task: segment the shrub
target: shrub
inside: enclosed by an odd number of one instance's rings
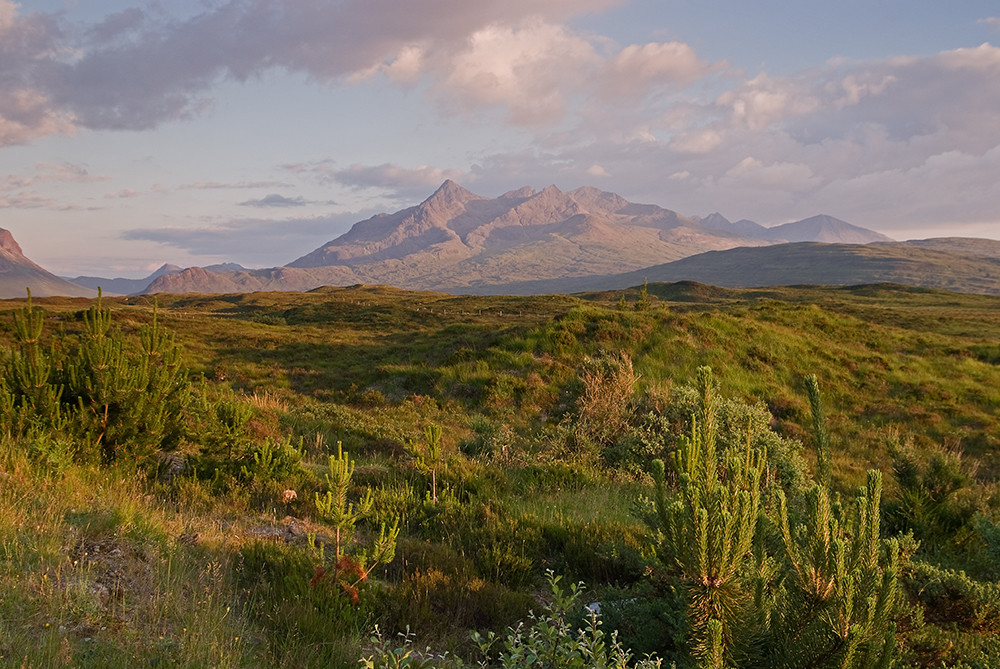
[[[31,304],[30,293],[28,305],[15,314],[15,346],[8,354],[0,381],[0,409],[5,423],[13,433],[23,434],[34,428],[68,433],[83,442],[75,455],[82,460],[99,457],[105,463],[124,461],[141,464],[158,451],[176,449],[186,436],[186,411],[192,397],[187,373],[180,361],[180,349],[159,324],[155,309],[152,322],[141,327],[137,337],[127,337],[113,325],[110,311],[102,306],[101,298],[83,314],[83,331],[75,341],[64,335],[47,351],[40,344],[45,316]]]
[[[570,614],[581,607],[582,585],[572,584],[567,591],[560,585],[561,577],[548,575],[552,603],[545,607],[541,615],[530,613],[527,623],[523,622],[499,635],[491,632],[484,637],[477,633],[472,634],[482,658],[476,666],[515,669],[534,667],[541,669],[648,669],[661,666],[660,660],[653,658],[636,659],[628,649],[622,647],[614,633],[608,635],[602,630],[600,616],[594,611],[587,616],[582,629],[576,629],[569,624]],[[362,666],[368,669],[453,667],[458,668],[469,666],[460,658],[430,653],[415,653],[411,646],[412,638],[408,633],[401,634],[401,645],[395,646],[376,629],[371,641],[375,653],[361,659]]]
[[[585,358],[578,372],[583,389],[577,401],[577,428],[584,437],[602,447],[614,443],[627,428],[632,414],[632,399],[638,378],[633,368],[632,360],[625,352],[617,354],[602,354],[598,356]]]
[[[806,496],[799,522],[792,531],[784,490],[771,486],[765,474],[767,454],[748,436],[742,449],[718,449],[715,389],[710,368],[698,371],[699,410],[692,423],[690,436],[682,438],[672,460],[677,489],[668,492],[663,461],[654,462],[656,516],[652,525],[660,537],[660,557],[683,595],[689,626],[687,653],[707,667],[740,666],[810,666],[867,667],[888,666],[894,655],[894,628],[892,620],[896,605],[899,543],[882,540],[880,530],[881,476],[869,471],[867,485],[847,508],[832,500],[826,487],[816,484]],[[779,547],[772,542],[774,529],[781,538]]]

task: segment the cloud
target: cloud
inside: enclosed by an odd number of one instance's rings
[[[470,42],[477,43],[530,14],[540,21],[556,21],[616,4],[618,0],[552,0],[540,5],[529,0],[512,0],[501,3],[470,3],[463,0],[422,0],[403,13],[395,0],[355,0],[276,3],[272,0],[229,0],[181,21],[151,9],[130,8],[82,31],[62,23],[58,15],[36,12],[22,16],[11,0],[0,0],[0,129],[0,141],[5,146],[48,134],[72,132],[76,128],[141,130],[198,115],[211,107],[211,89],[224,78],[242,82],[274,69],[305,74],[318,81],[342,85],[380,72],[396,83],[413,83],[436,67],[441,77],[441,64]],[[473,49],[454,73],[458,77],[484,60],[482,49]]]
[[[683,88],[714,71],[720,71],[728,66],[724,63],[709,64],[698,58],[693,48],[682,42],[668,42],[626,46],[603,66],[601,76],[602,95],[606,99],[640,96],[664,88],[676,89]]]
[[[436,187],[448,179],[462,180],[468,176],[460,171],[427,166],[421,166],[411,169],[391,164],[384,164],[376,166],[367,166],[356,164],[330,174],[330,178],[343,185],[358,188],[377,188],[392,191],[396,191],[414,188]]]
[[[529,125],[559,121],[565,114],[568,94],[580,88],[584,83],[587,72],[600,65],[600,57],[591,41],[560,26],[547,23],[532,17],[516,26],[491,25],[475,32],[468,39],[467,46],[450,59],[446,76],[439,81],[437,90],[466,110],[497,106],[506,110],[507,121],[519,125]]]
[[[242,206],[247,206],[263,208],[276,207],[280,208],[305,206],[309,203],[301,196],[292,198],[286,197],[279,194],[270,194],[260,199],[253,199],[238,203]]]
[[[26,143],[35,138],[57,133],[70,134],[76,130],[76,121],[71,111],[55,104],[44,80],[48,67],[61,53],[62,36],[53,18],[42,14],[19,15],[18,5],[8,0],[0,0],[0,146]]]
[[[361,211],[314,217],[275,219],[234,219],[210,226],[198,227],[178,227],[136,228],[123,232],[121,236],[124,240],[150,241],[181,250],[196,256],[210,256],[224,258],[247,265],[271,266],[292,260],[311,251],[343,233],[354,223],[370,216],[376,212]]]
[[[996,31],[1000,32],[1000,17],[988,17],[977,20],[977,23],[985,25]]]
[[[0,145],[22,142],[48,134],[73,132],[76,128],[146,130],[167,122],[192,118],[212,108],[212,89],[223,80],[247,81],[273,70],[300,73],[329,85],[349,85],[383,75],[392,84],[410,86],[422,81],[441,108],[458,113],[476,113],[485,108],[498,108],[509,123],[527,126],[557,123],[579,98],[642,94],[668,86],[686,86],[712,68],[699,60],[689,46],[678,42],[632,45],[620,50],[605,38],[572,30],[560,21],[617,4],[621,0],[511,0],[501,3],[471,3],[464,0],[421,0],[404,13],[395,0],[357,0],[298,2],[263,0],[229,0],[181,21],[151,9],[129,8],[83,30],[62,24],[58,16],[38,12],[22,16],[10,0],[0,0],[0,28],[5,36],[0,81]]]
[[[142,192],[134,189],[122,189],[122,190],[105,194],[105,199],[130,199],[142,195]]]
[[[181,190],[216,190],[239,189],[259,189],[281,187],[291,187],[292,184],[280,181],[251,181],[229,182],[205,182],[200,181],[196,182],[184,184],[176,187]]]
[[[53,186],[60,187],[65,184],[75,183],[80,184],[109,181],[110,177],[100,174],[92,174],[87,166],[82,164],[37,162],[34,173],[26,174],[8,174],[0,180],[0,208],[31,209],[49,209],[57,211],[88,210],[98,210],[102,207],[93,206],[85,207],[81,205],[68,203],[63,199],[50,195],[45,191],[51,191]]]
[[[716,211],[769,224],[825,213],[896,236],[921,226],[982,224],[992,220],[1000,230],[1000,61],[1000,48],[986,44],[927,56],[864,61],[838,61],[781,77],[764,73],[735,80],[730,72],[715,83],[729,84],[726,90],[699,98],[655,100],[643,104],[644,116],[620,117],[635,123],[603,134],[582,129],[564,137],[553,133],[533,142],[532,148],[481,156],[472,170],[477,179],[477,193],[498,193],[524,185],[543,186],[554,182],[563,189],[594,183],[594,164],[611,176],[601,177],[600,187],[620,193],[631,201],[656,203],[688,215]],[[595,124],[610,119],[594,117]]]
[[[448,179],[463,183],[475,180],[475,175],[466,171],[428,166],[409,168],[389,163],[372,166],[359,164],[354,164],[344,168],[337,167],[331,159],[322,161],[284,164],[282,168],[299,175],[309,178],[322,185],[341,185],[356,190],[374,190],[394,200],[409,200],[425,197],[432,190]]]

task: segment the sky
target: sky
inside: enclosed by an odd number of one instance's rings
[[[30,259],[63,276],[143,277],[165,262],[186,266],[235,261],[251,268],[284,265],[346,232],[355,221],[420,203],[448,178],[487,198],[524,186],[594,187],[694,217],[719,212],[733,221],[745,218],[770,226],[825,213],[901,240],[946,236],[1000,237],[1000,5],[994,0],[842,0],[838,3],[789,0],[24,0],[0,0],[0,227],[10,230]]]

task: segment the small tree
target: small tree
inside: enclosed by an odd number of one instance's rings
[[[358,585],[367,579],[372,570],[380,564],[388,564],[394,557],[399,528],[395,523],[390,527],[382,524],[377,538],[366,549],[354,551],[348,555],[347,547],[352,543],[357,523],[371,512],[373,504],[372,492],[369,488],[356,504],[348,499],[355,466],[348,453],[343,450],[342,443],[338,442],[336,455],[329,456],[329,470],[326,476],[328,491],[323,495],[316,493],[316,508],[320,517],[333,525],[335,534],[335,550],[332,580],[337,583],[354,604],[358,603]],[[313,580],[313,586],[331,577],[330,573],[320,564]],[[324,550],[320,547],[320,558],[324,558]]]
[[[27,305],[14,313],[14,347],[10,350],[3,366],[3,373],[0,379],[0,410],[3,416],[3,424],[10,434],[23,434],[30,429],[60,428],[64,422],[61,404],[62,388],[53,383],[57,357],[54,349],[44,350],[41,341],[44,324],[44,312],[34,307],[29,288]]]
[[[436,471],[441,462],[442,456],[442,445],[443,429],[439,424],[431,423],[426,426],[423,433],[424,441],[420,444],[410,439],[407,445],[419,468],[429,471],[431,475],[431,501],[436,504],[438,500],[436,492]]]
[[[81,450],[86,454],[99,452],[106,463],[127,459],[136,463],[158,450],[170,450],[177,446],[185,433],[185,413],[190,397],[190,383],[180,361],[180,350],[160,325],[155,308],[152,323],[142,326],[138,337],[127,337],[113,325],[110,310],[103,308],[101,295],[83,315],[84,330],[78,338],[59,336],[47,350],[41,344],[44,319],[43,313],[32,305],[30,291],[28,302],[14,317],[14,346],[5,360],[0,388],[0,410],[9,431],[19,434],[40,429],[66,432],[85,446]]]
[[[700,417],[692,421],[691,436],[683,439],[674,454],[674,467],[677,477],[677,492],[668,499],[663,461],[655,460],[653,466],[657,515],[663,539],[659,546],[661,560],[676,573],[687,596],[691,629],[690,646],[694,655],[713,666],[722,666],[725,643],[744,636],[738,628],[746,619],[746,608],[753,598],[753,584],[750,574],[754,563],[752,552],[761,510],[761,484],[767,454],[751,448],[749,439],[743,452],[720,455],[716,452],[714,387],[710,368],[701,368],[698,372],[697,386],[702,398]]]
[[[75,426],[86,440],[101,451],[104,462],[111,462],[125,457],[140,460],[159,450],[170,450],[178,445],[184,433],[184,412],[190,400],[190,385],[180,361],[180,349],[159,323],[155,306],[152,323],[141,326],[138,341],[127,339],[113,324],[110,310],[103,308],[101,296],[84,315],[84,330],[74,351],[63,362],[57,377],[64,389],[63,400],[73,408]]]
[[[890,666],[895,652],[893,617],[898,591],[898,543],[882,539],[880,521],[881,475],[870,471],[866,485],[846,510],[823,483],[816,484],[805,497],[804,508],[791,509],[780,487],[766,496],[765,453],[748,439],[744,447],[720,454],[716,451],[714,389],[710,370],[702,367],[697,374],[701,402],[689,437],[682,440],[673,460],[676,488],[668,489],[663,461],[654,463],[656,515],[654,519],[660,557],[686,596],[690,631],[686,650],[704,666],[716,668],[737,666],[874,668]],[[825,434],[817,392],[814,429]]]

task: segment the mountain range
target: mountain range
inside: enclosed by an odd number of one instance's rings
[[[552,185],[538,192],[528,186],[491,199],[474,194],[449,179],[419,205],[360,221],[345,234],[280,268],[219,273],[194,268],[156,278],[147,292],[246,292],[262,290],[303,290],[325,285],[380,283],[411,289],[457,292],[500,292],[503,286],[529,278],[536,281],[575,279],[634,271],[708,251],[768,245],[800,239],[860,243],[890,240],[884,236],[825,215],[769,229],[747,220],[732,223],[717,213],[703,219],[685,216],[659,206],[632,203],[615,194],[588,187],[565,192]]]
[[[15,248],[20,265],[0,265],[0,278],[11,278],[19,272],[46,272],[46,294],[86,294],[99,286],[108,293],[232,293],[309,290],[324,285],[387,284],[407,289],[479,294],[565,292],[624,288],[648,281],[693,280],[731,287],[807,283],[843,284],[891,281],[980,292],[1000,292],[1000,241],[956,239],[896,242],[878,233],[823,214],[770,228],[745,219],[732,222],[716,212],[703,218],[686,216],[658,206],[632,203],[615,194],[588,187],[565,192],[552,185],[539,191],[526,186],[494,198],[480,197],[448,179],[421,204],[359,221],[347,232],[282,267],[250,270],[234,264],[186,268],[166,264],[144,279],[77,277],[70,284],[26,260],[8,232],[0,249]],[[23,296],[28,274],[23,275],[0,292],[3,297]]]
[[[185,268],[171,264],[165,264],[146,277],[137,279],[121,278],[109,278],[89,276],[78,276],[73,278],[62,277],[75,284],[96,290],[100,288],[104,293],[116,295],[130,295],[144,293],[153,280],[167,274],[181,273]],[[204,269],[214,272],[228,272],[245,270],[246,268],[236,263],[225,263],[207,266]]]

